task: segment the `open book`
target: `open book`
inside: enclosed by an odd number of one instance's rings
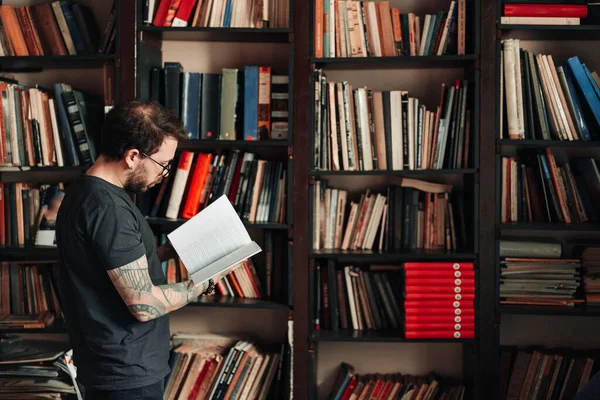
[[[230,272],[241,262],[263,250],[250,237],[244,225],[227,197],[223,195],[167,236],[176,252],[184,264],[193,282],[197,285],[219,275],[224,275]]]

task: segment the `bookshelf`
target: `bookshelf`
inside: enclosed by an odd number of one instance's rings
[[[122,72],[121,63],[121,29],[120,25],[121,4],[119,0],[112,1],[99,3],[95,1],[77,1],[79,9],[69,8],[76,15],[77,28],[81,29],[81,15],[86,13],[85,7],[89,12],[83,21],[91,22],[86,18],[91,17],[97,29],[94,34],[93,25],[86,25],[91,38],[84,51],[78,42],[75,53],[68,49],[67,40],[64,35],[58,39],[69,51],[59,55],[56,48],[49,48],[47,44],[47,31],[41,30],[40,26],[34,24],[35,29],[41,40],[35,46],[46,54],[34,55],[31,45],[31,37],[24,35],[29,55],[17,55],[8,53],[6,45],[14,49],[15,43],[12,37],[4,37],[3,47],[4,55],[0,57],[0,79],[10,84],[17,84],[26,89],[38,89],[43,93],[48,93],[49,98],[63,102],[61,98],[57,97],[53,85],[60,82],[69,85],[74,89],[94,96],[101,103],[97,109],[97,117],[102,118],[102,107],[114,105],[123,93],[119,84]],[[67,161],[64,145],[60,136],[61,147],[65,156],[64,166],[58,166],[57,160],[42,164],[33,165],[25,158],[21,163],[0,167],[0,179],[4,198],[6,193],[5,188],[12,184],[27,183],[36,189],[38,185],[62,183],[67,185],[88,167],[82,164],[74,166]],[[34,237],[30,236],[30,240],[6,242],[0,246],[0,261],[7,266],[17,265],[24,271],[27,265],[39,265],[40,280],[42,267],[51,272],[54,267],[44,265],[57,259],[57,249],[50,246],[35,246]],[[1,328],[0,333],[48,335],[39,338],[54,336],[64,339],[65,327],[62,318],[54,318],[53,322],[44,328]],[[11,0],[2,2],[2,7],[9,7],[14,10],[23,10],[27,7],[30,14],[38,12],[34,8],[45,6],[51,1],[37,2],[34,6],[30,1]],[[114,43],[104,51],[100,51],[104,32],[114,31]],[[3,209],[3,225],[15,217],[14,210]],[[58,10],[50,8],[50,13],[46,13],[48,18],[57,18]],[[63,129],[60,119],[57,124],[61,133]],[[69,26],[69,36],[73,31],[73,26]],[[30,285],[36,285],[33,276]],[[115,23],[109,28],[111,18]],[[28,133],[23,129],[23,139]],[[68,12],[68,8],[63,8],[62,13]],[[55,147],[50,150],[55,155]],[[37,210],[31,211],[37,216]],[[30,298],[28,307],[32,307]],[[11,275],[10,280],[17,276]],[[51,133],[53,128],[48,126]],[[6,226],[2,226],[3,233]]]
[[[520,47],[533,53],[552,55],[555,67],[564,66],[568,57],[577,56],[592,70],[597,69],[597,56],[588,48],[599,39],[597,25],[586,24],[569,26],[553,25],[510,25],[499,22],[503,12],[502,0],[489,0],[482,5],[486,10],[481,19],[481,96],[491,101],[481,103],[481,130],[487,134],[481,135],[480,172],[481,191],[480,228],[480,257],[487,262],[480,268],[480,343],[481,347],[480,362],[486,366],[479,382],[483,387],[498,388],[488,392],[486,398],[502,399],[505,393],[502,360],[506,346],[524,349],[547,347],[580,349],[591,354],[599,344],[584,333],[578,338],[571,337],[567,331],[585,332],[598,326],[598,310],[596,306],[576,304],[572,306],[547,306],[503,304],[500,299],[500,240],[507,239],[561,243],[562,247],[561,259],[575,258],[575,248],[598,243],[598,224],[594,222],[568,223],[535,221],[503,222],[501,213],[503,176],[502,157],[518,157],[549,149],[562,166],[566,161],[582,157],[598,157],[598,140],[592,140],[542,140],[528,136],[523,139],[508,139],[505,105],[500,96],[502,86],[506,84],[501,67],[501,41],[512,38],[520,40]]]

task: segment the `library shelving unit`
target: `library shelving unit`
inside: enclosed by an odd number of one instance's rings
[[[0,56],[0,79],[16,82],[27,87],[36,87],[42,90],[52,91],[52,84],[59,82],[69,84],[74,88],[93,94],[103,101],[105,108],[119,101],[121,97],[120,83],[122,71],[120,67],[121,53],[121,0],[114,0],[115,14],[115,31],[114,44],[109,54],[67,55],[20,56]],[[0,182],[7,184],[19,182],[37,184],[63,183],[67,185],[85,170],[87,166],[65,166],[64,167],[52,166],[35,167],[23,166],[0,167]],[[10,263],[30,263],[55,261],[57,257],[56,247],[39,246],[29,243],[0,246],[0,261]],[[79,3],[90,8],[101,35],[105,29],[111,13],[113,1],[99,2],[92,0],[80,0]],[[0,333],[34,333],[38,334],[65,333],[64,322],[57,318],[49,327],[38,329],[1,329]],[[24,0],[4,0],[2,4],[14,7],[29,6],[31,2]]]
[[[468,101],[471,112],[470,160],[467,168],[451,169],[438,169],[392,170],[389,165],[387,170],[332,171],[315,168],[315,139],[318,128],[315,113],[315,81],[311,78],[307,100],[299,107],[310,105],[306,122],[296,114],[296,130],[305,122],[309,140],[302,143],[295,142],[295,193],[308,191],[308,197],[295,198],[296,205],[307,204],[308,212],[297,210],[294,231],[304,229],[304,241],[294,243],[298,258],[302,257],[301,251],[308,251],[308,267],[302,269],[303,276],[294,286],[296,309],[306,300],[299,295],[308,292],[307,336],[309,343],[308,376],[308,397],[302,398],[325,399],[335,377],[331,370],[319,371],[324,362],[332,369],[332,349],[322,359],[319,355],[329,346],[336,346],[335,362],[345,361],[346,352],[355,354],[357,373],[391,373],[390,365],[398,364],[393,372],[411,374],[411,360],[398,360],[392,349],[418,343],[419,349],[428,353],[424,346],[448,346],[453,344],[462,347],[461,377],[467,388],[465,398],[479,398],[481,393],[479,359],[481,352],[481,312],[478,299],[481,288],[479,270],[482,263],[479,251],[480,222],[480,137],[484,132],[479,126],[480,104],[479,50],[480,44],[480,2],[466,0],[466,50],[464,55],[318,58],[314,56],[315,30],[313,25],[315,1],[310,1],[309,50],[310,71],[322,70],[328,82],[348,81],[354,89],[366,87],[375,91],[406,90],[430,109],[439,103],[439,88],[441,84],[452,85],[461,78],[469,82]],[[393,266],[402,271],[404,261],[444,262],[473,262],[475,267],[475,335],[473,339],[406,339],[402,325],[397,329],[368,329],[363,330],[341,329],[334,331],[314,327],[315,309],[314,300],[320,288],[315,286],[316,265],[320,262],[334,262],[336,271],[347,265],[357,266],[378,265]],[[418,250],[349,250],[327,249],[312,250],[314,221],[313,199],[316,181],[326,182],[327,187],[343,189],[348,193],[347,205],[352,200],[358,202],[361,193],[368,189],[381,193],[388,187],[395,185],[404,177],[439,183],[449,183],[460,190],[465,202],[465,219],[468,239],[466,244],[453,252]],[[391,0],[390,7],[399,7],[401,13],[413,12],[417,15],[446,11],[451,1],[401,2]],[[361,346],[378,346],[381,359],[373,359]],[[366,368],[377,368],[378,363],[387,365],[385,372]],[[361,369],[358,360],[364,360],[369,366]],[[418,369],[428,368],[421,359]],[[300,153],[306,154],[302,164],[298,158]],[[295,270],[300,269],[301,260],[295,262]],[[300,227],[300,220],[309,222]],[[388,345],[391,350],[388,355],[385,350]],[[438,354],[441,360],[445,354]]]
[[[563,250],[562,258],[571,258],[572,245],[582,240],[597,241],[600,226],[596,223],[573,223],[569,224],[528,222],[501,223],[502,158],[537,149],[549,148],[558,158],[582,155],[598,158],[600,142],[579,140],[572,141],[527,139],[511,139],[502,136],[501,127],[500,89],[502,84],[500,62],[501,41],[510,38],[521,39],[522,47],[535,53],[555,55],[554,61],[557,65],[572,56],[578,56],[596,68],[600,65],[594,52],[582,50],[600,39],[600,25],[581,25],[561,26],[511,25],[501,24],[502,0],[484,0],[482,4],[481,33],[481,98],[487,100],[481,104],[481,145],[480,160],[481,203],[480,216],[480,257],[482,261],[480,273],[480,342],[481,348],[480,363],[484,366],[480,384],[490,390],[485,393],[485,398],[500,399],[500,364],[501,326],[516,316],[546,318],[566,324],[564,318],[577,317],[598,317],[598,307],[588,306],[560,307],[554,306],[505,305],[500,302],[499,288],[500,280],[500,260],[499,241],[504,238],[517,238],[524,241],[537,239],[562,242]],[[514,322],[506,331],[517,333],[527,329]],[[542,328],[530,328],[529,335],[542,334]],[[585,43],[579,46],[572,43]]]

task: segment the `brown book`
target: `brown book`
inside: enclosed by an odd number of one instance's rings
[[[17,18],[19,22],[30,56],[39,56],[44,54],[37,45],[34,32],[34,28],[28,14],[27,7],[23,6],[16,9]]]
[[[23,161],[23,164],[26,164],[30,166],[35,166],[35,156],[33,146],[33,133],[31,128],[30,107],[29,91],[23,90],[21,93],[22,112],[23,120],[26,155],[27,162]]]
[[[56,21],[52,7],[49,3],[42,3],[31,6],[31,12],[34,22],[34,24],[39,30],[40,35],[44,48],[49,50],[50,55],[67,55],[68,53],[63,40],[57,21]]]
[[[348,311],[346,303],[347,299],[345,288],[345,284],[342,271],[336,271],[336,282],[338,298],[339,320],[341,330],[342,329],[348,329]]]
[[[0,15],[5,30],[11,43],[13,49],[16,56],[29,56],[30,54],[20,25],[18,19],[16,11],[12,6],[6,5],[0,5]]]
[[[379,24],[380,32],[380,40],[382,51],[382,56],[396,56],[396,48],[394,40],[394,33],[392,23],[392,18],[390,6],[390,1],[381,1],[375,3],[378,9],[378,14],[380,25]]]

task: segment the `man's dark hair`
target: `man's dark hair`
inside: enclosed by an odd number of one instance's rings
[[[141,152],[150,155],[155,154],[167,137],[179,140],[187,139],[188,134],[175,112],[155,102],[131,101],[114,106],[107,115],[101,131],[100,144],[100,153],[110,160],[119,160],[129,149],[137,149]]]

